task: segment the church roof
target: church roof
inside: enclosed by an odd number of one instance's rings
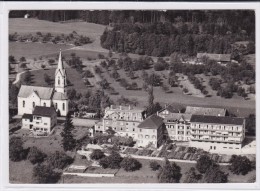
[[[56,76],[59,71],[63,76],[66,75],[66,72],[64,68],[62,60],[61,51],[60,52],[59,57],[58,64],[55,74]]]
[[[40,106],[36,106],[33,112],[33,115],[44,116],[50,117],[57,114],[56,113],[56,112],[54,107],[48,107]]]
[[[138,126],[138,128],[145,129],[158,129],[163,123],[163,118],[160,117],[154,114],[155,115],[152,115],[147,118],[141,123]]]
[[[222,108],[211,108],[199,107],[187,106],[186,109],[185,113],[187,114],[200,115],[217,116],[226,116],[226,109]]]
[[[53,88],[49,87],[30,86],[26,85],[22,85],[19,91],[18,96],[18,97],[25,98],[29,97],[34,91],[41,99],[51,99],[53,92]]]
[[[53,99],[54,100],[64,100],[68,99],[66,95],[60,92],[54,92]]]

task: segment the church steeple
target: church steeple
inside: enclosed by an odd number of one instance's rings
[[[55,74],[55,91],[58,92],[66,94],[64,93],[66,93],[67,81],[66,71],[65,71],[62,60],[61,50],[60,50],[58,62],[58,64]]]

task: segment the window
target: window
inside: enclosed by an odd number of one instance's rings
[[[47,125],[47,123],[44,123],[44,125]]]
[[[214,150],[216,150],[216,146],[214,146]]]
[[[55,107],[57,110],[57,103],[55,103]]]
[[[135,131],[135,128],[133,128],[133,131]]]
[[[44,104],[44,107],[46,107],[46,103],[44,102],[43,106]]]
[[[23,107],[25,107],[25,101],[23,101]]]
[[[65,103],[63,103],[63,107],[62,105],[63,108],[63,111],[65,111]]]
[[[33,102],[32,106],[33,104],[33,109],[35,106],[35,102]]]
[[[58,85],[60,85],[60,78],[58,78]]]

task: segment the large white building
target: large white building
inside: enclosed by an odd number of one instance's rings
[[[46,87],[34,86],[22,85],[19,91],[18,98],[17,97],[18,103],[18,115],[28,114],[32,114],[36,106],[50,107],[54,106],[56,110],[56,112],[62,116],[66,116],[69,110],[69,104],[68,106],[69,101],[67,97],[67,76],[66,71],[63,65],[61,53],[61,51],[59,55],[58,66],[55,73],[55,83],[54,88],[52,87]]]

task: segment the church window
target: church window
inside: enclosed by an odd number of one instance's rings
[[[65,110],[65,103],[63,103],[63,110]]]
[[[44,102],[43,106],[44,104],[44,107],[46,107],[46,103]]]
[[[58,78],[58,85],[60,85],[60,78]]]
[[[57,108],[57,103],[55,103],[55,108]]]
[[[23,101],[23,107],[25,107],[25,101]]]
[[[35,106],[35,102],[33,102],[33,109]]]

